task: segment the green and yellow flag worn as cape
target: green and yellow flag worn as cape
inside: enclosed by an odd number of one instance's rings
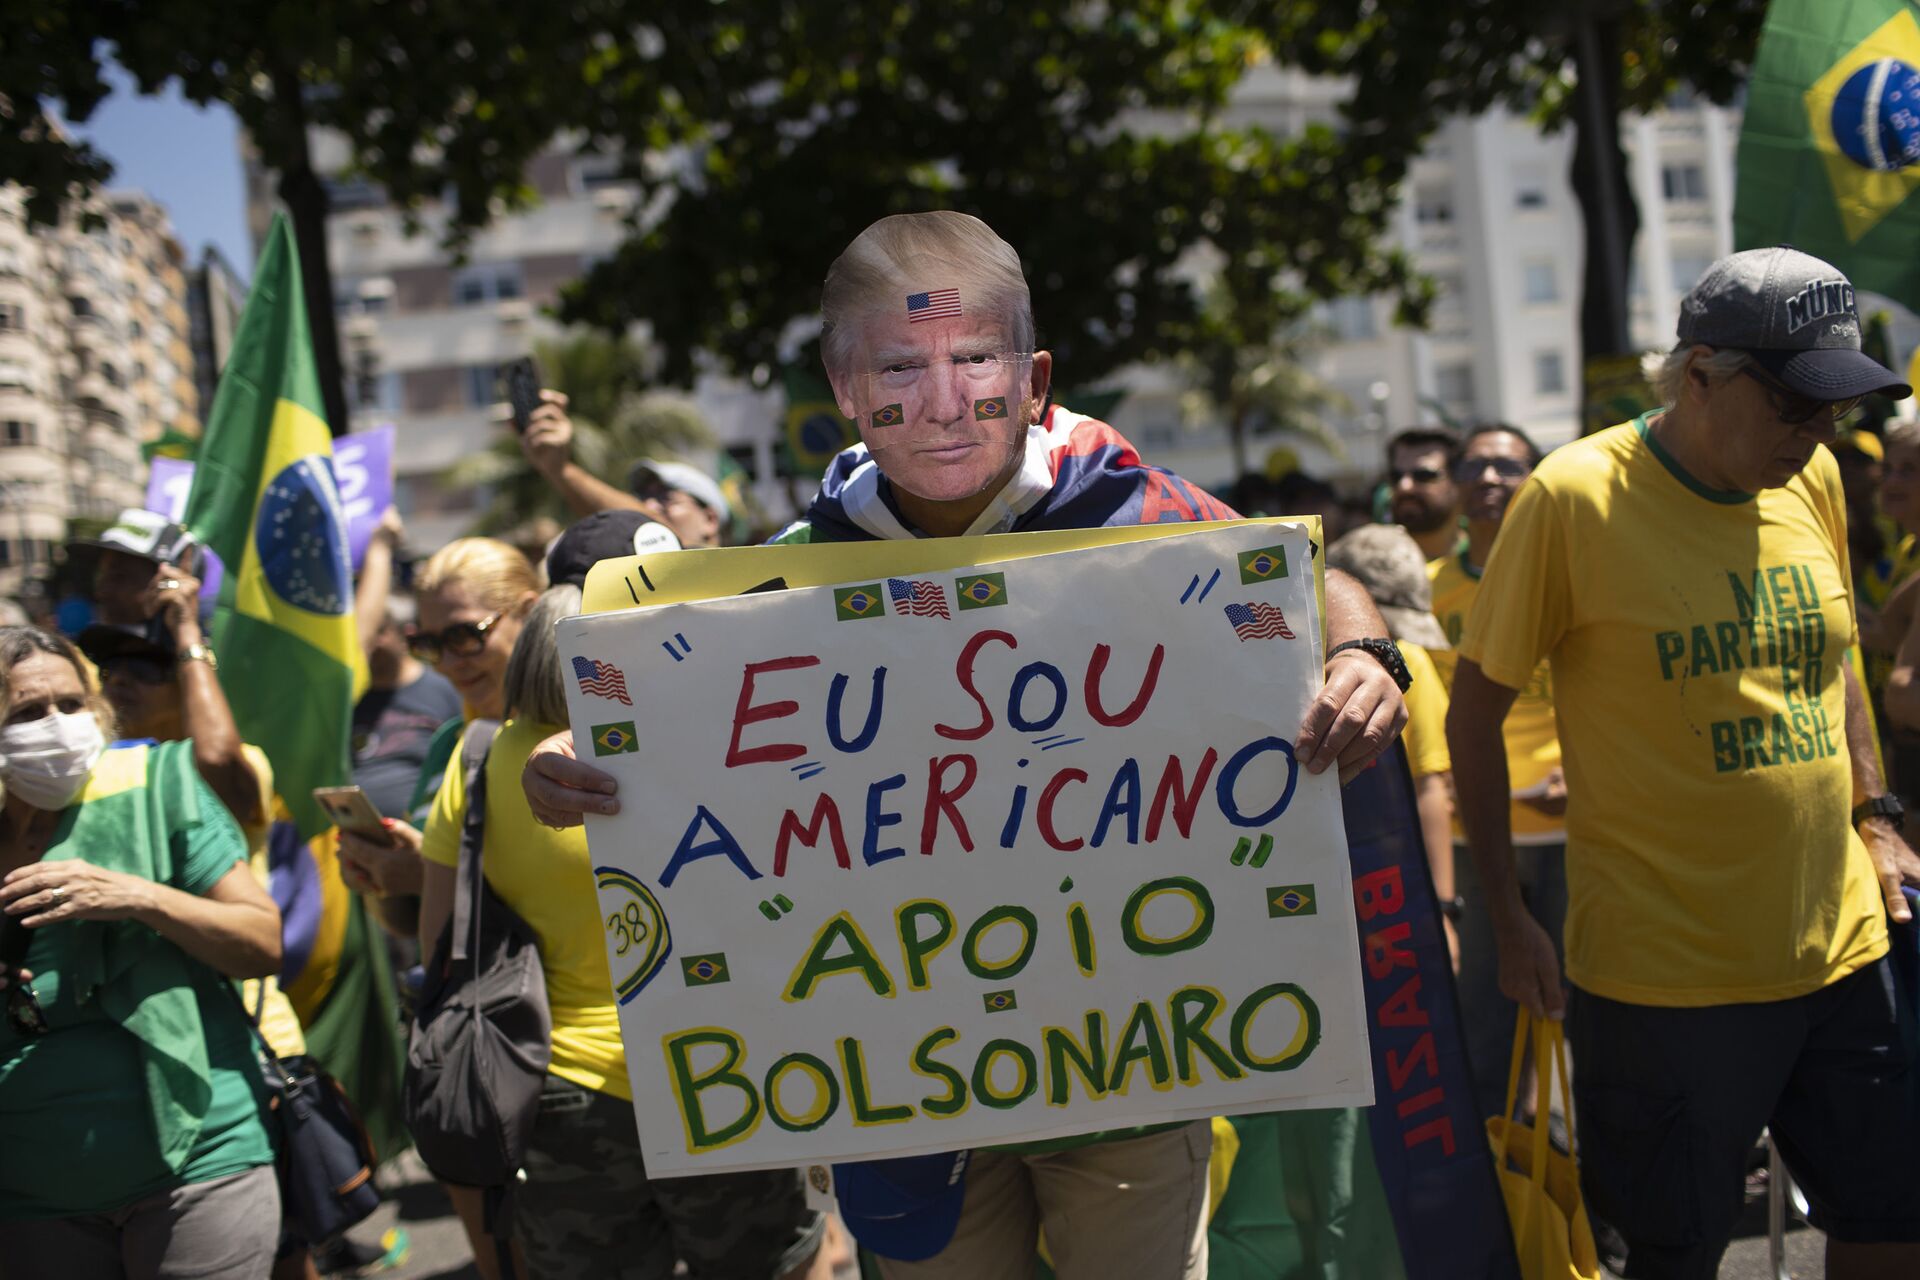
[[[267,752],[282,795],[303,838],[329,825],[310,791],[348,782],[351,710],[368,677],[352,613],[353,585],[344,511],[333,476],[331,442],[309,335],[298,261],[290,228],[283,215],[275,215],[202,438],[184,521],[228,566],[211,628],[222,678],[241,736]]]

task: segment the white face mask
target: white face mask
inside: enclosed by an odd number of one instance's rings
[[[70,805],[80,793],[106,745],[100,725],[90,710],[73,713],[52,713],[37,719],[0,728],[0,781],[4,782],[6,792],[41,810],[58,811]]]

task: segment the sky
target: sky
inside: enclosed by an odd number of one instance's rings
[[[214,244],[243,279],[250,279],[255,257],[246,225],[245,192],[236,117],[222,104],[204,110],[184,101],[172,82],[163,96],[143,97],[134,92],[131,81],[112,68],[116,91],[100,104],[87,122],[68,126],[91,143],[116,166],[107,189],[138,188],[168,209],[176,237],[196,262],[207,244]]]

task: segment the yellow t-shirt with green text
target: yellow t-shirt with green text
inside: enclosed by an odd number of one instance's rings
[[[1402,740],[1412,776],[1416,781],[1424,777],[1450,771],[1451,763],[1445,731],[1448,703],[1447,692],[1435,667],[1434,658],[1421,646],[1403,641],[1396,642],[1411,677],[1411,683],[1405,694],[1408,719],[1402,733]]]
[[[1838,466],[1823,448],[1790,484],[1754,495],[1710,491],[1681,469],[1648,432],[1645,417],[1563,447],[1545,460],[1513,500],[1466,627],[1461,652],[1499,683],[1519,688],[1549,658],[1568,785],[1567,977],[1588,992],[1633,1004],[1691,1006],[1785,999],[1816,990],[1872,962],[1888,950],[1883,904],[1867,853],[1851,825],[1852,781],[1845,732],[1843,654],[1855,638]]]
[[[1562,764],[1555,714],[1550,666],[1543,660],[1520,687],[1503,728],[1511,792],[1520,793],[1542,787],[1551,771]],[[1434,660],[1450,692],[1466,621],[1479,591],[1482,572],[1472,569],[1465,549],[1427,563],[1432,593],[1432,612],[1456,649],[1435,651]],[[1558,844],[1566,838],[1564,822],[1516,799],[1510,805],[1512,844],[1523,846]],[[1455,838],[1465,839],[1456,816]]]
[[[589,852],[583,827],[555,830],[535,821],[521,786],[520,771],[536,743],[564,727],[510,720],[500,730],[487,763],[483,864],[486,881],[537,935],[552,1019],[551,1074],[580,1086],[632,1101]],[[466,810],[465,776],[457,752],[434,801],[424,834],[422,853],[429,862],[457,868],[461,831]]]

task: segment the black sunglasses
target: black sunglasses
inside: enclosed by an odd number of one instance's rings
[[[31,1038],[45,1035],[49,1029],[44,1012],[31,986],[21,979],[17,969],[9,971],[9,983],[6,1002],[8,1023],[15,1033],[24,1038]]]
[[[407,640],[408,651],[416,658],[430,664],[437,664],[444,654],[459,657],[470,657],[478,654],[485,648],[487,632],[506,614],[507,610],[502,610],[477,623],[454,623],[438,632],[410,631]]]
[[[1446,478],[1447,473],[1439,468],[1427,467],[1418,467],[1409,469],[1395,469],[1389,471],[1389,481],[1396,486],[1405,479],[1417,484],[1431,484]]]
[[[1519,459],[1497,456],[1481,458],[1463,458],[1454,466],[1454,477],[1457,482],[1465,483],[1478,480],[1488,468],[1492,468],[1501,479],[1523,479],[1530,471],[1528,464]]]
[[[1740,370],[1751,377],[1769,392],[1769,398],[1774,412],[1782,423],[1793,425],[1805,424],[1818,415],[1822,409],[1831,406],[1833,421],[1837,422],[1856,409],[1864,397],[1857,396],[1841,400],[1831,401],[1805,396],[1786,387],[1754,366],[1748,364]]]

